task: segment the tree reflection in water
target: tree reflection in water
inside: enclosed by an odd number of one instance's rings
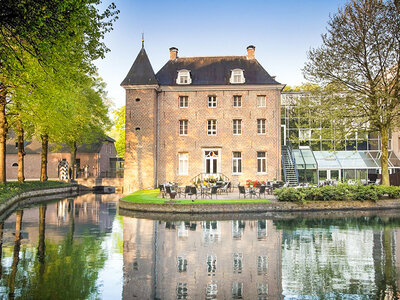
[[[106,258],[106,254],[102,246],[102,234],[91,235],[87,232],[82,237],[74,238],[75,224],[74,225],[75,211],[74,199],[69,199],[68,212],[69,221],[67,234],[61,241],[57,242],[45,238],[46,212],[47,206],[42,204],[39,208],[39,230],[37,252],[29,245],[21,245],[22,210],[16,212],[15,242],[13,250],[11,272],[4,270],[0,283],[3,287],[7,286],[9,298],[32,299],[86,299],[99,297],[97,282],[99,270],[103,269]]]

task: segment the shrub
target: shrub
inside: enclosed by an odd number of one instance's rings
[[[364,201],[368,200],[377,201],[386,195],[392,199],[400,198],[400,187],[395,186],[357,185],[349,185],[344,183],[336,186],[307,187],[297,188],[283,188],[277,189],[273,192],[277,195],[278,201],[302,202],[309,201],[340,201],[349,200]]]

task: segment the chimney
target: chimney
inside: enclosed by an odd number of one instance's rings
[[[178,49],[174,47],[172,47],[168,50],[170,50],[170,60],[173,60],[177,58],[178,56]]]
[[[255,46],[251,45],[247,47],[247,59],[255,59]]]

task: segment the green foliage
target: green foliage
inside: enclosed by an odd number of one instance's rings
[[[314,201],[348,201],[346,200],[364,201],[369,200],[376,201],[386,196],[391,199],[396,199],[400,198],[400,187],[395,186],[357,185],[340,184],[336,186],[301,187],[303,188],[284,188],[276,189],[274,192],[279,201],[299,202]]]
[[[67,183],[56,181],[48,181],[44,182],[36,181],[28,181],[23,183],[19,182],[9,182],[4,184],[0,184],[0,203],[2,203],[8,199],[23,192],[35,190],[45,189],[59,187],[71,186],[72,185]]]
[[[125,106],[122,106],[122,107],[113,111],[113,115],[114,123],[115,126],[112,132],[112,136],[116,141],[115,145],[118,157],[119,156],[124,158],[125,152]]]

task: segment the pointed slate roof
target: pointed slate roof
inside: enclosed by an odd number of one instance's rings
[[[267,72],[256,59],[249,59],[245,56],[219,56],[215,57],[187,57],[177,58],[173,60],[169,60],[160,70],[156,75],[156,77],[160,85],[172,86],[177,85],[176,80],[178,71],[183,69],[190,70],[192,82],[191,85],[228,85],[230,84],[229,80],[233,69],[243,69],[245,80],[245,84],[260,84],[275,85],[280,84],[271,76]]]
[[[156,77],[148,57],[144,48],[142,47],[126,77],[122,82],[120,86],[135,85],[149,85],[158,84]]]

